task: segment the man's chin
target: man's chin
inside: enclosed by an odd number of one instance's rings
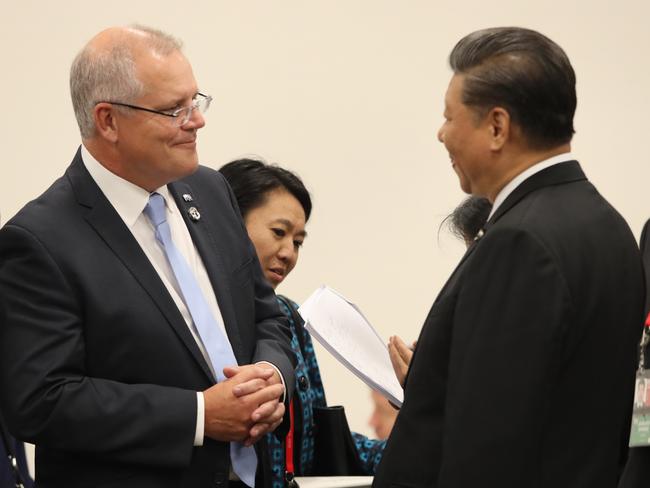
[[[463,177],[459,175],[459,185],[462,191],[467,194],[471,194],[472,192],[471,186],[467,180]]]
[[[199,166],[199,160],[198,153],[194,147],[194,149],[184,148],[183,147],[184,151],[181,157],[186,161],[188,165],[190,165],[195,168]]]
[[[452,166],[453,170],[458,178],[461,189],[466,193],[470,193],[469,188],[469,183],[467,179],[455,163],[452,163]]]
[[[198,158],[198,156],[192,163],[190,167],[190,173],[188,174],[192,174],[197,171],[198,167],[199,167]]]
[[[194,157],[190,158],[186,157],[177,159],[176,168],[177,178],[175,179],[180,179],[189,176],[197,171],[199,166],[198,161],[198,156],[194,152]]]

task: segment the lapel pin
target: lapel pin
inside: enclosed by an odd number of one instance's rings
[[[485,233],[484,229],[480,229],[477,233],[477,234],[474,239],[474,241],[477,241],[483,237]]]
[[[182,197],[185,202],[191,202],[193,201],[193,197],[189,194],[183,194]]]
[[[192,220],[197,221],[199,220],[201,216],[199,212],[196,207],[190,207],[188,211],[189,215]]]

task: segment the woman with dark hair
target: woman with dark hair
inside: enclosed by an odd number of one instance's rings
[[[251,159],[240,159],[226,164],[219,170],[227,180],[234,193],[250,237],[255,246],[262,269],[267,279],[274,288],[290,273],[297,261],[300,248],[306,236],[305,225],[310,216],[312,207],[310,195],[300,179],[294,174],[278,166],[270,165]]]
[[[479,234],[486,222],[492,208],[492,205],[487,198],[473,196],[469,196],[463,200],[443,222],[446,222],[452,234],[464,241],[468,248],[474,240]]]
[[[310,195],[297,175],[276,165],[270,165],[258,160],[240,159],[224,165],[220,170],[232,188],[239,206],[249,235],[255,247],[264,274],[274,289],[283,281],[296,265],[300,249],[306,236],[305,226],[310,216],[312,207]],[[292,334],[291,346],[297,358],[296,377],[296,393],[293,399],[294,421],[293,453],[294,473],[299,476],[310,475],[314,464],[314,434],[313,411],[315,407],[326,407],[326,401],[317,361],[310,335],[304,328],[302,321],[295,311],[298,307],[296,303],[282,296],[278,296],[279,307],[288,318]],[[386,440],[371,440],[359,434],[351,433],[365,474],[372,475],[381,458]],[[267,438],[272,469],[273,488],[285,487],[286,458],[285,445],[275,435],[269,434]]]

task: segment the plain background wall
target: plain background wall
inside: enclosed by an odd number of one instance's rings
[[[201,89],[215,97],[205,128],[198,133],[201,162],[214,168],[243,155],[256,154],[298,172],[312,192],[315,206],[308,228],[309,234],[296,270],[278,290],[300,303],[322,282],[330,285],[358,304],[383,337],[396,333],[408,340],[415,339],[432,301],[463,252],[463,244],[438,229],[441,221],[463,197],[443,146],[437,142],[436,133],[442,120],[443,96],[451,75],[446,59],[455,42],[471,31],[488,26],[519,25],[539,30],[558,42],[568,54],[577,73],[578,106],[573,150],[591,180],[627,220],[636,236],[650,213],[644,193],[650,179],[647,150],[647,121],[650,110],[650,73],[648,63],[650,4],[646,0],[590,1],[550,0],[535,2],[504,0],[500,2],[437,0],[197,1],[114,0],[110,2],[80,0],[55,2],[26,0],[3,3],[0,25],[1,82],[0,130],[3,152],[0,179],[0,210],[3,222],[65,171],[80,141],[68,93],[68,68],[77,51],[97,32],[107,26],[137,22],[166,30],[182,39]],[[345,405],[352,428],[367,434],[370,403],[367,388],[317,346],[329,403]]]

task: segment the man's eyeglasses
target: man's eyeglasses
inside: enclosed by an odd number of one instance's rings
[[[108,103],[129,108],[148,112],[173,118],[173,125],[177,127],[181,127],[187,123],[190,119],[194,110],[198,110],[199,113],[205,113],[208,109],[212,100],[212,96],[199,93],[197,93],[194,97],[190,105],[170,111],[161,111],[120,102],[108,101],[95,102],[98,103]]]

